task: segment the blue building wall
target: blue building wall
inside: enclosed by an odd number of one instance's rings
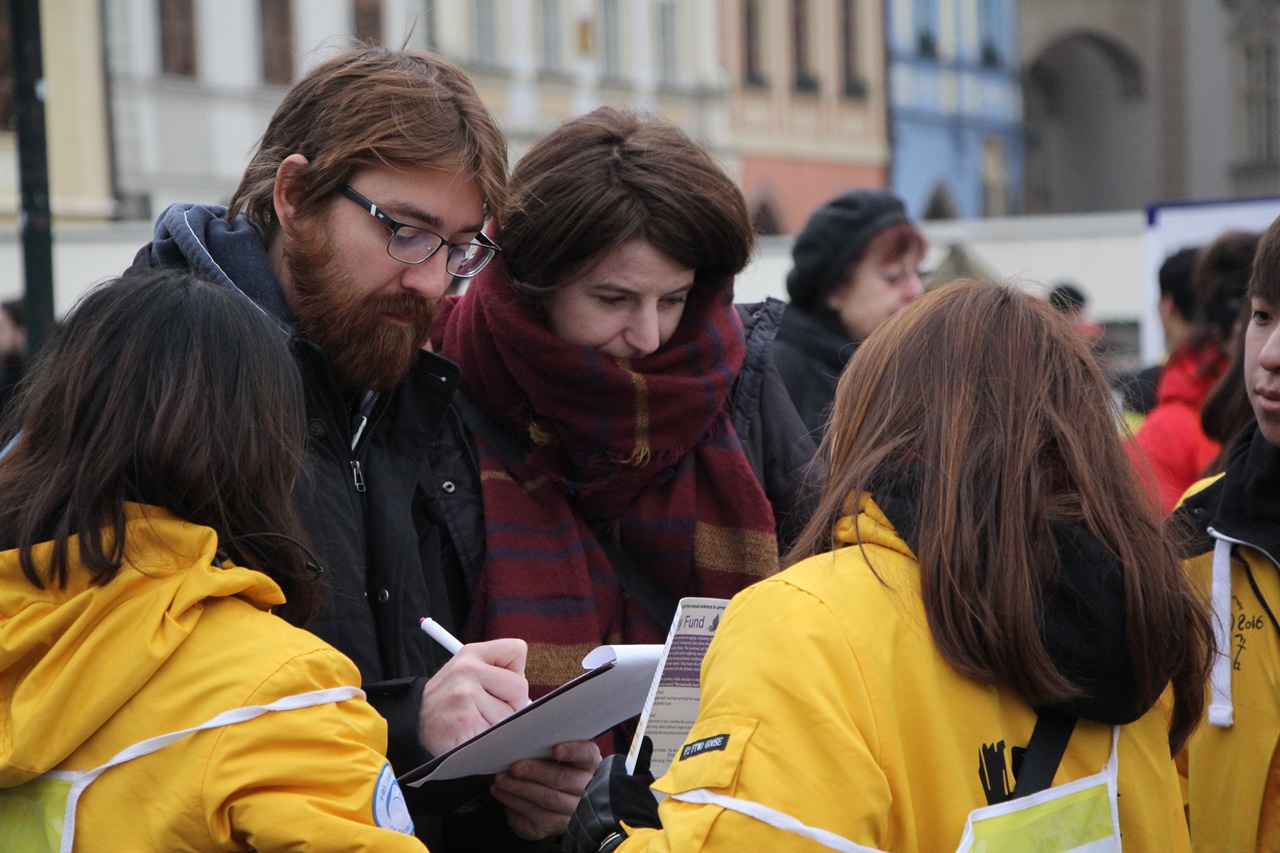
[[[1024,211],[1024,155],[1022,101],[1019,74],[1016,0],[884,0],[889,60],[889,120],[892,148],[890,187],[904,199],[912,216],[921,217],[941,186],[957,217],[972,218],[1002,209],[1011,215]],[[990,175],[1003,185],[1003,204],[984,205],[984,158]]]

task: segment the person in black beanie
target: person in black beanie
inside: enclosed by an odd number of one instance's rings
[[[887,191],[856,190],[833,199],[814,212],[792,246],[793,268],[786,279],[790,299],[771,353],[805,425],[819,439],[825,429],[838,377],[859,343],[888,318],[924,292],[917,268],[926,250],[926,240],[907,215],[903,201]]]

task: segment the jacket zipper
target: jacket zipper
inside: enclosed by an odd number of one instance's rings
[[[375,404],[372,416],[363,429],[358,442],[353,450],[352,468],[354,473],[357,491],[365,492],[365,483],[359,458],[381,419],[389,403],[389,396],[396,392],[392,391],[383,393]]]
[[[1241,554],[1240,558],[1244,568],[1249,586],[1265,612],[1279,637],[1280,635],[1280,624],[1262,593],[1246,559]],[[1261,547],[1249,542],[1229,536],[1209,527],[1207,529],[1210,535],[1236,545],[1249,547],[1265,556],[1278,571],[1280,571],[1280,564],[1271,554]]]
[[[360,509],[362,528],[367,530],[367,511],[366,502],[367,487],[360,457],[389,404],[389,397],[395,390],[379,395],[370,419],[362,428],[356,445],[352,450],[352,457],[350,461],[354,488],[358,496],[357,502]],[[371,543],[366,534],[366,563],[370,564],[369,550]]]
[[[366,428],[363,433],[359,447],[351,451],[349,442],[341,437],[345,434],[333,417],[329,405],[322,405],[323,414],[331,435],[338,437],[342,445],[350,454],[349,463],[352,473],[354,490],[357,492],[356,507],[366,563],[368,562],[368,542],[366,512],[362,495],[367,491],[361,464],[358,458],[359,451],[363,446],[371,429]],[[308,357],[305,361],[305,368],[312,381],[318,388],[324,385],[314,364]]]

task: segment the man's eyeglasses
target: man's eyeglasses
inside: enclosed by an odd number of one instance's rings
[[[448,246],[446,270],[452,276],[467,278],[477,275],[501,249],[481,232],[473,242],[455,243],[429,230],[399,222],[382,211],[379,207],[349,185],[344,185],[343,194],[361,206],[371,215],[391,231],[391,236],[387,245],[387,253],[396,260],[413,265],[425,262],[443,246]]]

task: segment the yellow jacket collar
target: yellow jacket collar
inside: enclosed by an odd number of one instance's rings
[[[834,530],[834,539],[843,545],[872,544],[895,550],[915,560],[915,556],[907,544],[898,533],[894,525],[874,501],[869,493],[864,492],[859,495],[856,501],[850,500],[852,514],[844,516],[837,521]]]
[[[36,589],[21,572],[16,550],[0,552],[0,787],[17,784],[54,767],[82,743],[140,688],[185,640],[200,619],[207,599],[236,596],[266,610],[285,601],[278,584],[259,572],[224,563],[224,569],[213,565],[218,536],[212,529],[186,522],[157,507],[128,504],[124,563],[115,578],[105,585],[95,585],[79,563],[76,538],[69,543],[70,568],[67,587]],[[37,565],[48,558],[53,543],[43,543],[34,549]],[[93,704],[84,702],[85,685],[93,685]]]

